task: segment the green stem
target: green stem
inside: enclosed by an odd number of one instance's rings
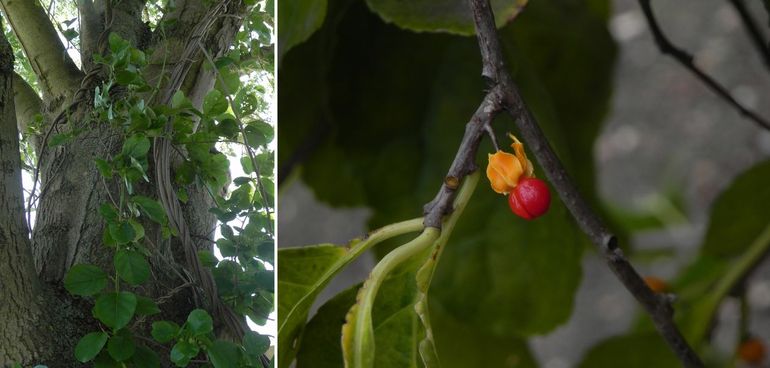
[[[421,217],[385,226],[370,233],[365,240],[359,242],[350,248],[349,252],[341,263],[335,266],[330,268],[316,280],[315,284],[310,287],[310,290],[316,290],[322,287],[341,269],[354,260],[371,247],[381,242],[394,237],[417,231],[423,229],[423,218]],[[307,298],[314,298],[318,293],[307,293],[299,300],[295,304],[285,315],[290,316],[296,312],[300,306],[306,303],[313,303]],[[282,318],[284,322],[278,327],[279,337],[287,325],[291,318]]]
[[[465,178],[465,184],[455,199],[454,206],[454,210],[448,219],[443,220],[441,236],[434,243],[434,253],[418,271],[416,277],[417,287],[419,292],[415,306],[415,310],[419,317],[425,329],[426,334],[424,339],[419,344],[419,349],[420,355],[426,367],[440,367],[439,359],[435,347],[429,314],[428,297],[428,292],[436,267],[456,224],[468,203],[472,195],[479,180],[480,174],[477,172]]]
[[[399,247],[388,254],[377,264],[360,290],[358,296],[359,303],[349,312],[353,314],[352,319],[348,318],[348,322],[353,324],[352,349],[349,350],[352,355],[349,364],[356,368],[366,368],[373,367],[374,361],[374,335],[372,317],[371,313],[378,290],[382,283],[391,271],[405,261],[423,252],[431,247],[439,236],[441,230],[430,227],[424,229],[420,235],[411,241]],[[347,334],[343,331],[343,336]]]
[[[357,304],[352,307],[348,315],[347,323],[343,328],[343,345],[346,367],[361,368],[366,368],[374,366],[374,335],[372,317],[372,310],[378,290],[391,271],[404,262],[430,249],[439,241],[446,241],[457,220],[471,197],[479,178],[479,174],[475,173],[466,179],[456,197],[454,204],[454,211],[444,225],[448,226],[443,230],[433,227],[426,227],[418,237],[387,254],[374,268],[358,294]]]
[[[770,224],[768,224],[756,238],[750,246],[719,281],[710,295],[706,302],[709,317],[714,315],[721,302],[730,291],[734,288],[737,283],[742,281],[746,276],[770,249]],[[703,323],[698,326],[692,342],[696,344],[702,340],[708,331],[709,323]]]

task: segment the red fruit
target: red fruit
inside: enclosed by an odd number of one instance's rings
[[[527,220],[531,220],[540,216],[546,213],[550,205],[550,193],[548,187],[544,181],[536,178],[529,177],[520,180],[509,196],[509,205],[512,211],[517,215]]]

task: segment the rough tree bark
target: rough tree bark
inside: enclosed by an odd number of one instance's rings
[[[176,0],[176,9],[163,17],[177,21],[163,31],[152,32],[141,20],[145,0],[77,0],[80,17],[83,70],[79,69],[67,54],[50,20],[37,0],[1,0],[0,5],[33,68],[42,91],[42,98],[21,78],[13,73],[13,52],[0,33],[0,260],[0,368],[15,362],[27,366],[45,364],[52,368],[78,366],[72,351],[79,337],[98,328],[88,300],[68,294],[62,284],[63,276],[74,264],[89,263],[111,269],[113,251],[102,245],[103,221],[97,210],[100,204],[108,201],[108,191],[116,192],[117,184],[103,181],[93,162],[93,158],[114,156],[122,147],[122,136],[107,124],[96,122],[67,145],[45,147],[46,134],[66,132],[71,124],[86,115],[92,107],[94,89],[105,76],[91,61],[93,54],[104,50],[109,32],[115,32],[146,52],[150,61],[146,79],[168,83],[168,73],[181,61],[182,49],[190,42],[200,43],[214,57],[224,54],[233,42],[246,8],[242,0],[222,0],[211,3],[201,0]],[[151,297],[165,296],[184,283],[186,261],[178,240],[164,241],[158,228],[150,223],[144,223],[154,253],[150,260],[153,271],[150,281],[142,286],[141,293]],[[42,135],[33,139],[39,158],[39,198],[34,227],[30,234],[25,218],[19,156],[19,132],[38,112],[46,116]],[[216,219],[208,211],[213,202],[204,188],[190,187],[190,200],[181,207],[198,249],[210,249],[211,242],[198,239],[210,237]],[[197,52],[180,88],[199,107],[204,96],[213,87],[215,75],[203,67],[204,56]],[[183,321],[189,311],[199,306],[193,292],[187,287],[160,306],[162,318]],[[213,20],[203,18],[210,6],[224,5],[224,15],[214,19],[203,38],[190,40],[191,31],[199,23]],[[154,177],[136,191],[158,199]]]

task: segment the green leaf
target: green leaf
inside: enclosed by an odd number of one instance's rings
[[[122,38],[115,32],[110,32],[108,39],[111,53],[117,53],[125,49],[130,46],[127,41]]]
[[[216,126],[216,131],[218,135],[231,139],[235,139],[240,131],[238,124],[235,119],[226,118],[228,119],[221,119],[219,123]]]
[[[128,138],[127,138],[123,145],[122,152],[124,155],[138,159],[145,157],[149,151],[151,144],[148,138],[142,135],[134,135]]]
[[[278,60],[279,64],[286,53],[296,45],[308,39],[323,23],[327,9],[327,0],[303,0],[299,1],[282,1],[280,4],[281,10],[278,14],[278,23],[282,25],[278,30]]]
[[[178,333],[180,329],[178,325],[172,322],[168,321],[157,321],[152,323],[152,327],[151,334],[155,340],[161,343],[165,343],[170,341],[175,338]]]
[[[160,313],[161,311],[155,302],[155,301],[147,297],[141,296],[137,296],[136,314],[146,316],[154,315]]]
[[[120,278],[132,285],[138,285],[146,281],[150,274],[150,267],[145,256],[135,251],[125,250],[118,250],[114,257],[114,262],[115,268]]]
[[[235,186],[240,186],[251,182],[254,180],[253,179],[249,177],[238,177],[233,179],[233,184],[237,185]]]
[[[108,223],[116,223],[119,219],[119,215],[116,208],[112,204],[105,203],[101,205],[99,210],[101,215],[103,216]]]
[[[135,235],[133,241],[138,242],[143,238],[144,238],[145,234],[144,227],[139,222],[134,219],[129,219],[129,223],[132,227],[134,231]]]
[[[123,361],[127,360],[132,357],[135,351],[135,345],[133,340],[130,336],[114,335],[109,339],[108,346],[108,351],[111,357],[117,361]]]
[[[259,101],[255,95],[249,91],[245,89],[241,89],[237,94],[233,102],[235,108],[238,112],[238,116],[242,117],[251,115],[256,110],[259,105]]]
[[[770,182],[770,161],[764,161],[736,177],[728,189],[721,193],[714,203],[712,207],[704,242],[701,249],[701,253],[708,256],[729,258],[743,254],[757,236],[770,222],[770,212],[767,205],[770,201],[770,188],[765,184]]]
[[[106,325],[114,330],[117,330],[127,325],[132,318],[136,308],[137,300],[135,294],[128,292],[120,292],[118,293],[112,292],[102,294],[97,299],[93,311],[94,316]]]
[[[228,102],[221,92],[217,90],[211,90],[205,97],[203,103],[203,111],[206,116],[213,117],[223,113],[228,110]]]
[[[401,2],[397,0],[367,0],[369,7],[376,12],[388,23],[394,23],[400,27],[416,31],[448,32],[465,35],[474,34],[474,25],[469,2],[460,0],[447,0],[443,1],[427,0],[414,0],[407,2]],[[497,26],[500,27],[515,17],[526,4],[526,0],[507,1],[503,0],[491,0],[491,6],[494,13]]]
[[[132,360],[136,367],[151,368],[160,368],[160,360],[156,352],[144,346],[137,346],[134,354]]]
[[[255,171],[251,159],[249,156],[242,156],[240,160],[241,165],[244,172],[244,173],[248,174],[256,172]]]
[[[311,307],[315,299],[335,274],[356,257],[349,253],[346,248],[328,244],[309,247],[280,249],[278,253],[279,260],[278,269],[279,278],[278,283],[278,342],[278,350],[282,352],[278,367],[288,367],[300,348],[298,339],[301,335]],[[361,244],[359,240],[353,242],[351,248]]]
[[[440,306],[432,302],[430,306],[431,323],[434,334],[435,344],[442,368],[489,367],[508,367],[512,366],[524,368],[526,367],[535,368],[539,366],[529,349],[527,340],[520,337],[508,336],[501,336],[481,330],[450,315]]]
[[[93,295],[99,292],[107,285],[108,281],[106,273],[96,266],[84,264],[73,265],[67,273],[64,280],[64,285],[67,290],[74,295],[87,296]]]
[[[244,128],[245,136],[244,134],[246,144],[253,147],[258,147],[264,145],[268,143],[267,137],[258,129],[252,126],[247,126]]]
[[[162,206],[159,202],[148,197],[139,195],[132,197],[132,200],[139,205],[144,213],[153,221],[163,225],[167,223],[167,217],[165,211]]]
[[[79,341],[75,348],[75,356],[77,360],[83,363],[90,361],[102,350],[107,341],[109,336],[104,332],[92,332],[82,337]]]
[[[113,172],[111,164],[107,161],[103,159],[99,158],[95,158],[94,160],[97,167],[97,168],[102,176],[107,179],[111,178],[113,174]]]
[[[134,240],[136,233],[133,227],[130,222],[127,222],[123,222],[115,223],[110,223],[108,226],[109,233],[111,238],[118,244],[125,244],[130,242]]]
[[[688,341],[696,346],[708,337],[709,330],[722,302],[729,294],[763,258],[770,248],[770,218],[763,203],[770,203],[770,188],[760,185],[770,178],[770,161],[764,161],[736,177],[731,186],[718,197],[713,205],[709,224],[699,257],[684,271],[675,285],[677,293],[681,294],[678,300],[676,319]]]
[[[313,341],[301,347],[297,355],[297,368],[332,368],[344,366],[340,342],[342,337],[341,329],[349,309],[355,304],[356,296],[361,284],[358,284],[336,295],[321,306],[306,326],[302,336],[303,341]]]
[[[199,260],[204,267],[212,267],[216,265],[219,261],[216,257],[211,251],[205,250],[200,250],[197,252]]]
[[[681,363],[662,339],[659,334],[654,332],[646,334],[619,336],[610,338],[594,346],[585,356],[579,367],[584,368],[615,368],[621,364],[625,368],[639,368],[658,367],[662,368],[675,367],[681,367]]]
[[[214,87],[218,89],[216,90],[226,91],[231,94],[236,92],[240,87],[240,74],[237,68],[235,68],[232,66],[225,66],[218,69],[220,79],[218,77]]]
[[[280,275],[278,282],[278,348],[282,356],[279,363],[279,367],[287,367],[294,358],[299,347],[299,340],[311,307],[315,299],[333,277],[342,269],[373,245],[387,238],[422,229],[422,222],[420,218],[371,232],[366,240],[356,239],[344,247],[327,244],[297,248],[286,248],[279,250],[278,274]]]
[[[239,350],[237,346],[230,342],[222,340],[215,340],[211,346],[207,348],[207,354],[212,365],[216,368],[229,368],[238,366],[239,358]]]
[[[179,367],[183,367],[188,365],[191,359],[198,355],[199,351],[199,347],[185,340],[179,340],[173,347],[170,353],[170,360],[174,363]]]
[[[192,107],[192,104],[190,100],[186,98],[183,91],[179,90],[173,95],[171,103],[172,104],[172,108],[183,108]]]
[[[270,340],[267,336],[259,334],[253,331],[248,331],[244,334],[243,341],[243,347],[247,354],[255,357],[265,353],[269,349],[270,345]]]
[[[123,69],[125,70],[120,70],[116,72],[115,76],[115,80],[118,84],[123,85],[128,85],[135,81],[139,76],[137,72],[131,70]]]
[[[79,35],[79,33],[74,29],[67,29],[61,34],[69,41],[71,41]]]
[[[275,134],[275,128],[271,125],[263,121],[257,120],[246,123],[247,127],[252,127],[261,133],[265,137],[266,143],[272,142],[274,138]],[[270,157],[274,156],[271,153]]]
[[[188,316],[187,321],[187,325],[189,329],[193,334],[197,336],[206,334],[213,331],[213,322],[211,317],[205,310],[199,309],[194,309]]]

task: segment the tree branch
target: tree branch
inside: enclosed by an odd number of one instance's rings
[[[768,43],[746,7],[744,0],[730,0],[731,3],[740,17],[745,28],[755,47],[759,53],[766,67],[770,70],[770,46]]]
[[[31,350],[22,352],[22,355],[39,355],[31,330],[24,330],[31,325],[19,321],[33,321],[35,328],[43,324],[39,323],[42,315],[38,298],[41,291],[41,286],[35,272],[30,244],[28,227],[25,221],[20,162],[20,156],[17,125],[15,119],[12,84],[13,66],[13,52],[4,35],[0,34],[0,280],[6,281],[0,287],[0,314],[4,319],[3,324],[11,328],[0,328],[0,361],[8,362],[8,359],[25,362],[30,356],[18,356],[19,352],[12,351],[10,342],[21,342],[17,345]]]
[[[20,132],[25,133],[29,123],[33,121],[36,115],[42,112],[42,101],[35,90],[17,73],[13,73],[13,90],[15,109],[15,113],[16,119]],[[30,136],[31,142],[36,152],[38,152],[38,138],[35,136]]]
[[[694,57],[686,51],[675,46],[671,42],[662,31],[654,15],[651,5],[650,0],[638,0],[653,35],[655,42],[662,53],[669,55],[691,72],[711,89],[715,93],[739,111],[742,115],[751,120],[762,128],[770,130],[770,122],[744,106],[733,97],[724,87],[698,67],[693,62]]]
[[[91,63],[93,52],[97,52],[99,36],[104,28],[104,23],[92,0],[78,0],[77,4],[80,17],[79,22],[80,43],[81,47],[81,59],[85,70],[89,70]]]
[[[506,68],[489,0],[470,0],[483,63],[482,76],[488,80],[492,87],[467,126],[461,145],[437,196],[425,206],[425,226],[440,227],[440,218],[450,210],[448,204],[460,179],[476,168],[473,162],[480,141],[486,128],[498,113],[505,109],[513,117],[524,139],[545,171],[546,176],[580,227],[589,237],[604,257],[608,265],[625,287],[647,311],[660,334],[686,367],[703,367],[703,363],[684,339],[672,319],[673,311],[667,296],[652,292],[618,248],[617,238],[610,232],[599,217],[580,194],[526,105]]]
[[[435,198],[423,207],[425,218],[424,223],[425,227],[441,228],[442,218],[451,212],[451,206],[455,192],[459,185],[460,180],[476,170],[475,158],[481,139],[494,118],[503,108],[502,103],[503,95],[500,87],[496,85],[486,96],[476,111],[468,124],[466,124],[466,129],[457,153],[443,182]]]
[[[37,1],[24,1],[2,0],[0,4],[29,61],[39,80],[44,96],[50,96],[54,98],[59,98],[78,88],[83,75],[68,55],[51,21]]]

